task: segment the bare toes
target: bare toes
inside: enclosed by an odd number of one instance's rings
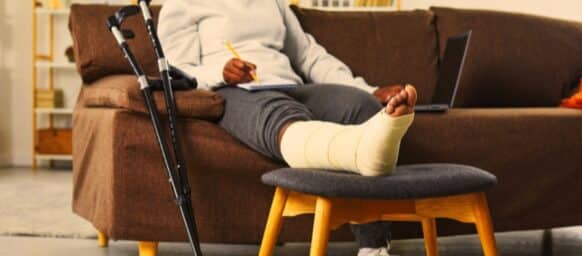
[[[399,103],[399,101],[397,97],[395,96],[396,97],[392,97],[390,101],[389,100],[388,105],[393,106],[393,107],[398,105]]]
[[[401,93],[400,93],[396,96],[397,102],[396,104],[399,105],[403,103],[405,101],[406,97],[406,96]]]
[[[404,93],[399,93],[390,99],[385,110],[386,113],[392,116],[399,116],[407,113],[405,109],[407,108],[406,103],[408,96],[407,97],[407,92],[403,90]]]
[[[389,105],[388,105],[385,110],[386,113],[390,115],[393,113],[395,108],[393,107],[395,106]]]
[[[394,110],[390,115],[394,117],[402,116],[410,113],[410,109],[407,105],[403,104],[402,104],[395,108],[394,109]]]
[[[387,106],[386,111],[389,115],[395,117],[404,115],[412,113],[414,110],[414,106],[417,100],[417,93],[415,88],[411,85],[407,85],[404,90],[403,90],[390,99]]]
[[[407,95],[408,95],[406,104],[411,107],[415,106],[415,105],[417,101],[417,92],[413,85],[408,85],[405,88],[406,93],[407,91]]]

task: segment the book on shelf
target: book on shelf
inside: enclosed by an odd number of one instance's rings
[[[394,4],[394,0],[355,0],[354,5],[354,6],[361,7],[380,7],[391,6]]]
[[[36,101],[36,107],[39,108],[59,108],[63,106],[63,91],[59,89],[36,89],[35,97]]]

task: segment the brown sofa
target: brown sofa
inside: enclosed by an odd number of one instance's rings
[[[439,8],[389,13],[367,12],[334,13],[294,8],[305,30],[311,33],[333,54],[350,65],[356,73],[375,85],[409,82],[418,86],[421,104],[430,101],[436,81],[440,53],[448,36],[473,28],[474,34],[458,96],[457,108],[445,114],[418,114],[402,145],[400,163],[452,162],[471,165],[491,171],[499,178],[499,185],[488,194],[496,231],[538,229],[582,224],[582,205],[577,198],[582,192],[581,150],[582,146],[582,111],[556,107],[582,73],[582,24],[535,16],[488,11]],[[105,25],[105,19],[117,8],[97,5],[74,5],[70,19],[78,70],[84,82],[73,117],[74,127],[74,212],[91,222],[96,228],[114,239],[156,241],[184,241],[185,233],[170,191],[159,150],[136,81]],[[274,189],[261,184],[260,174],[284,165],[261,156],[240,143],[215,124],[222,114],[224,101],[211,91],[177,92],[180,125],[193,191],[192,195],[202,242],[259,243]],[[139,18],[127,22],[136,32],[138,38],[129,42],[150,75],[156,76],[154,55]],[[308,241],[311,228],[310,215],[286,221],[281,237],[282,241]],[[473,227],[442,220],[439,224],[440,235],[474,232]],[[395,237],[411,237],[419,234],[419,225],[398,223],[394,227]],[[331,235],[337,240],[353,239],[345,227]]]

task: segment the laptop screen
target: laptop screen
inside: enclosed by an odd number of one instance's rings
[[[461,35],[452,37],[448,39],[445,51],[440,68],[438,80],[435,92],[432,100],[432,104],[444,104],[453,107],[454,100],[461,74],[465,55],[471,32],[470,31]]]

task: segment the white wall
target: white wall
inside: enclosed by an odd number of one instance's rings
[[[8,136],[10,132],[8,128],[10,118],[8,109],[9,105],[9,99],[7,89],[7,83],[0,83],[0,168],[7,163],[8,146],[9,144],[8,140]],[[5,64],[6,43],[3,37],[0,41],[0,81],[5,79],[7,71]],[[4,31],[6,28],[6,21],[4,9],[4,5],[0,3],[0,31]]]
[[[0,165],[10,162],[15,165],[30,165],[32,150],[31,127],[32,123],[31,116],[31,103],[32,99],[31,90],[31,34],[30,30],[32,26],[31,1],[23,0],[0,0],[0,30],[2,34],[0,44]],[[555,17],[582,21],[582,0],[557,0],[553,1],[543,0],[412,0],[403,0],[404,8],[408,9],[421,8],[427,8],[431,6],[447,6],[463,8],[477,8],[524,12]]]
[[[2,54],[0,62],[1,77],[0,86],[1,90],[0,95],[0,113],[2,122],[0,126],[0,149],[4,149],[4,154],[12,164],[16,163],[30,166],[31,144],[31,78],[31,29],[31,9],[32,1],[0,1],[0,23],[2,27]]]
[[[16,39],[15,27],[21,25],[23,18],[16,15],[15,5],[23,5],[18,1],[2,1],[0,4],[0,31],[2,31],[2,37],[0,43],[0,166],[8,164],[12,161],[12,142],[15,135],[12,128],[14,112],[12,102],[14,90],[13,85],[18,81],[24,80],[21,71],[22,63],[17,56],[26,54],[19,45],[23,41]]]
[[[410,9],[417,9],[415,8],[425,9],[431,6],[444,6],[461,8],[488,9],[510,11],[534,14],[566,19],[582,21],[582,0],[555,0],[551,1],[547,0],[403,0],[403,8]]]

